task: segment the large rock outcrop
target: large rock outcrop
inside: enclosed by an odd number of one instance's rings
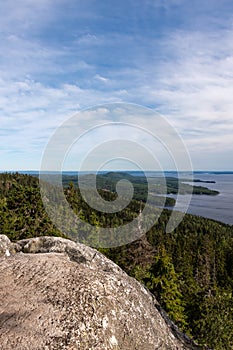
[[[115,350],[200,349],[181,333],[176,328],[166,317],[161,315],[157,301],[152,296],[142,285],[122,271],[119,267],[95,250],[81,244],[59,238],[43,237],[19,241],[18,243],[11,243],[6,236],[0,236],[0,342],[2,350],[34,350],[51,349],[106,350],[111,349]]]

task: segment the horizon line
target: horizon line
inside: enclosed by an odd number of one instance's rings
[[[18,169],[12,170],[7,169],[9,170],[0,170],[0,173],[8,173],[6,172],[14,173],[23,173],[21,172],[28,173],[58,173],[62,172],[64,173],[71,172],[73,173],[78,172],[82,173],[83,172],[87,173],[88,172],[92,173],[99,172],[155,172],[159,173],[166,172],[175,172],[180,173],[185,172],[198,173],[196,172],[209,173],[207,172],[214,173],[233,173],[233,170],[223,170],[225,169],[219,170],[214,170],[210,169],[206,170],[178,170],[176,169],[172,170],[166,169],[168,170],[155,170],[147,169],[143,170],[127,169],[121,170],[123,169],[118,169],[98,170],[80,170],[82,171],[76,170],[60,170],[62,171],[56,170],[42,170],[44,171],[32,169],[32,170],[27,169],[25,170],[20,170]]]

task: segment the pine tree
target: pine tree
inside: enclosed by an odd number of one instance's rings
[[[161,305],[168,313],[172,320],[176,322],[178,325],[184,329],[186,325],[186,318],[184,314],[184,304],[182,294],[180,290],[180,285],[179,276],[176,274],[172,260],[166,251],[165,247],[161,245],[156,256],[154,262],[151,266],[149,270],[149,278],[147,278],[146,285],[153,293],[158,299]]]

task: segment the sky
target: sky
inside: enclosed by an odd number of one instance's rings
[[[194,170],[233,170],[233,2],[229,0],[192,1],[182,0],[127,0],[123,1],[107,0],[17,0],[0,0],[0,170],[39,170],[45,148],[57,128],[75,114],[88,108],[118,102],[134,104],[149,108],[164,116],[182,138],[190,155]]]

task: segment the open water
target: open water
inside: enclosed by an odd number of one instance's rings
[[[191,214],[197,215],[208,218],[223,222],[229,224],[233,225],[233,172],[203,172],[194,172],[193,178],[202,180],[207,181],[215,181],[215,183],[192,183],[194,184],[210,188],[219,192],[219,195],[214,196],[204,195],[193,195],[187,212]],[[185,195],[183,195],[178,205],[178,209],[182,211],[183,202],[185,202]],[[163,174],[156,172],[149,172],[145,174],[149,176],[160,176]],[[176,177],[178,173],[172,172],[165,172],[165,176]],[[190,173],[184,173],[186,172],[180,174],[180,177],[188,179],[190,178]],[[141,171],[135,172],[128,171],[134,175],[140,175],[144,174]],[[64,172],[64,174],[71,175],[77,175],[77,172]],[[28,171],[23,172],[33,175],[37,173],[38,176],[38,172]],[[174,198],[177,196],[173,196]]]
[[[216,190],[220,193],[216,196],[202,195],[193,195],[187,212],[191,214],[197,215],[208,218],[220,221],[229,224],[233,225],[233,173],[213,173],[195,173],[193,178],[208,181],[215,181],[215,183],[192,183],[198,185],[210,188],[211,189]],[[180,209],[182,212],[182,200],[185,201],[185,195],[181,196],[181,200],[179,203]]]

